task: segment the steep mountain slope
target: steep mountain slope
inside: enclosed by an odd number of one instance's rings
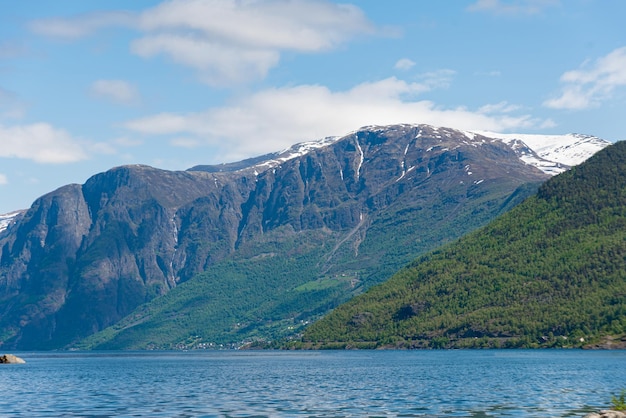
[[[483,228],[439,250],[419,258],[388,281],[343,305],[307,329],[303,339],[304,345],[312,347],[390,347],[579,346],[607,335],[626,335],[626,142],[621,142],[602,150],[586,162],[546,182],[534,196]]]
[[[177,234],[180,222],[176,217],[178,212],[184,213],[184,205],[200,197],[208,201],[219,201],[222,195],[230,191],[234,204],[242,201],[247,189],[245,185],[206,173],[169,172],[142,166],[129,166],[117,168],[89,179],[85,185],[69,185],[38,199],[22,218],[0,242],[2,246],[0,286],[0,301],[2,308],[0,340],[12,345],[42,349],[61,346],[79,336],[85,336],[114,323],[132,311],[136,306],[165,293],[178,282],[187,278],[177,263],[186,256],[185,247],[178,249]]]
[[[235,342],[252,336],[268,336],[292,331],[293,323],[308,320],[383,279],[418,254],[449,241],[481,225],[520,202],[534,190],[524,185],[541,182],[549,176],[519,158],[534,152],[528,147],[511,147],[499,139],[421,124],[366,128],[343,137],[302,144],[281,152],[232,164],[195,167],[185,172],[170,172],[143,166],[119,167],[93,177],[83,185],[70,185],[44,196],[0,234],[0,343],[9,348],[42,349],[63,347],[115,324],[89,344],[118,348],[155,346],[170,347],[196,335],[195,342]]]
[[[468,136],[458,131],[421,126],[397,126],[362,130],[332,143],[330,147],[307,147],[307,153],[301,153],[301,147],[285,152],[280,166],[275,160],[263,163],[274,168],[258,176],[257,186],[246,203],[233,256],[206,268],[205,272],[130,316],[115,326],[87,340],[80,347],[115,349],[152,347],[203,346],[210,344],[236,344],[252,338],[273,339],[291,333],[351,296],[386,278],[415,255],[433,248],[483,224],[493,217],[518,203],[534,189],[523,186],[528,182],[536,182],[547,178],[541,172],[521,162],[513,151],[500,141]],[[294,153],[303,156],[296,158],[286,158]],[[257,164],[249,170],[259,170]]]

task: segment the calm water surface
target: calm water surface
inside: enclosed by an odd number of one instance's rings
[[[0,370],[0,417],[387,417],[575,417],[608,406],[611,396],[626,386],[626,351],[536,350],[459,350],[455,351],[395,351],[249,352],[234,351],[200,352],[17,353],[28,362],[24,365],[3,365]]]

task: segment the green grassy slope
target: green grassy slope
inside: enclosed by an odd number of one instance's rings
[[[218,263],[189,281],[172,290],[169,294],[141,307],[118,324],[88,338],[79,344],[79,348],[113,349],[178,348],[209,348],[219,346],[237,346],[244,340],[253,340],[259,337],[266,339],[277,339],[305,325],[301,318],[318,315],[345,300],[344,295],[349,292],[350,280],[338,277],[328,277],[318,280],[319,268],[316,264],[325,246],[314,246],[308,242],[321,242],[324,238],[301,234],[263,241],[263,252],[258,248],[243,252],[239,257]]]
[[[626,333],[626,142],[619,142],[600,152],[585,163],[548,181],[537,194],[487,226],[439,250],[419,258],[384,283],[353,299],[307,329],[302,340],[294,345],[300,347],[334,348],[355,347],[405,347],[498,347],[581,346],[606,335],[622,335]]]

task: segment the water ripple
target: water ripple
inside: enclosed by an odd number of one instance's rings
[[[364,417],[548,417],[582,416],[590,411],[606,407],[611,395],[626,385],[626,351],[614,352],[496,350],[492,351],[304,352],[83,353],[19,353],[28,364],[0,368],[0,391],[13,396],[0,398],[0,416],[5,417]]]

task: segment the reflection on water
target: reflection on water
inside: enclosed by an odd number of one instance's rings
[[[18,417],[135,416],[166,417],[278,417],[300,416],[321,417],[358,417],[369,416],[392,417],[552,417],[578,416],[608,406],[611,395],[626,387],[626,351],[594,352],[575,350],[498,350],[458,351],[407,351],[245,352],[239,351],[185,352],[16,353],[28,362],[24,365],[8,365],[0,369],[0,416]]]

